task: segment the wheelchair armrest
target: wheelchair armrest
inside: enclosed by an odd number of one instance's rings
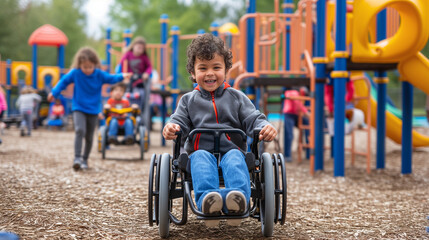
[[[263,129],[259,128],[256,128],[255,130],[254,128],[253,135],[253,140],[250,147],[251,148],[251,152],[253,153],[256,158],[259,158],[258,148],[259,138],[260,131]]]
[[[177,137],[174,141],[173,152],[173,157],[174,159],[178,159],[180,154],[181,143],[182,133],[183,132],[180,131],[176,132]]]

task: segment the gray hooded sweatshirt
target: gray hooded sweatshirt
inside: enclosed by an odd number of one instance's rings
[[[186,94],[180,99],[178,106],[175,112],[171,117],[170,122],[180,125],[182,134],[182,138],[187,138],[188,134],[194,129],[198,128],[209,129],[242,129],[248,136],[252,136],[254,128],[262,128],[269,123],[266,118],[266,116],[256,109],[254,105],[244,93],[231,87],[228,83],[224,83],[217,89],[213,92],[209,92],[197,86],[193,91]],[[188,154],[201,149],[213,152],[214,144],[213,136],[209,134],[195,134],[192,140],[186,139],[185,148]],[[238,149],[245,152],[247,146],[243,146],[240,136],[232,134],[222,134],[220,144],[220,152],[222,155],[232,149]]]

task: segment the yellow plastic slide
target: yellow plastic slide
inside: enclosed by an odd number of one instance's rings
[[[391,113],[386,111],[386,136],[395,142],[401,145],[402,137],[402,121],[397,117]],[[413,147],[424,147],[429,146],[429,137],[421,134],[414,130],[413,129],[412,134]],[[429,64],[426,65],[428,72],[420,77],[421,80],[414,78],[413,81],[408,81],[412,84],[427,93],[429,89],[429,81],[423,82],[421,79],[425,76],[429,76]],[[356,96],[363,97],[368,95],[368,87],[365,81],[355,81],[354,83]],[[371,118],[372,126],[376,128],[377,108],[377,102],[371,98]],[[356,105],[357,108],[362,110],[366,115],[367,107],[367,100],[360,100]],[[365,78],[363,72],[355,72],[351,75],[358,77],[359,76]],[[405,68],[409,71],[415,71],[415,69],[407,69],[413,66],[407,64]],[[424,85],[425,89],[422,89],[420,85]],[[417,85],[414,81],[420,81]]]

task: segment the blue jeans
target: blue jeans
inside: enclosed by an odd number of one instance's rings
[[[123,126],[119,126],[118,120],[116,118],[112,118],[110,121],[109,126],[108,136],[111,137],[117,137],[118,131],[119,128],[123,128],[125,131],[125,137],[132,136],[133,136],[133,121],[129,118],[125,119]]]
[[[239,190],[245,195],[247,203],[248,201],[249,203],[251,190],[250,183],[250,178],[244,154],[240,150],[233,149],[223,155],[219,166],[222,170],[225,187],[226,188],[220,189],[219,182],[219,178],[217,160],[210,152],[203,150],[198,150],[190,155],[190,162],[192,181],[197,208],[201,210],[202,202],[205,195],[211,192],[219,192],[224,200],[223,208],[223,212],[228,213],[225,204],[226,195],[232,190]]]
[[[298,124],[298,115],[294,114],[285,113],[284,116],[284,136],[285,142],[284,147],[285,145],[284,153],[285,157],[291,157],[291,151],[293,139],[294,138],[293,134],[293,130],[296,125],[297,128]],[[305,134],[306,142],[308,142],[309,131],[305,129]],[[303,118],[303,124],[307,125],[308,123],[308,119],[304,117]]]
[[[31,135],[31,131],[33,126],[33,112],[32,110],[29,110],[21,112],[22,120],[20,124],[20,129],[22,130],[26,128],[27,128],[27,134],[30,135]]]

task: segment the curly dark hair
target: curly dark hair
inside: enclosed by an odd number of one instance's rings
[[[190,73],[195,73],[195,62],[197,58],[203,60],[211,60],[214,58],[214,54],[218,54],[224,58],[225,64],[225,71],[227,72],[232,66],[232,52],[226,48],[222,39],[213,35],[210,33],[206,33],[192,40],[191,44],[187,48],[187,71]],[[191,76],[188,78],[195,83],[197,81]]]

